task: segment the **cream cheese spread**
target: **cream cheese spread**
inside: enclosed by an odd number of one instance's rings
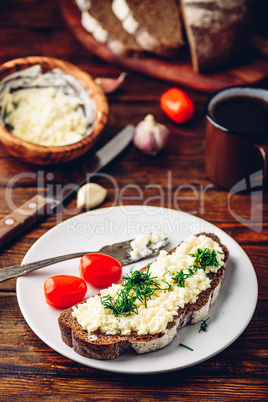
[[[151,250],[147,247],[151,244],[154,243],[155,248],[160,248],[162,245],[165,246],[167,237],[165,233],[160,231],[158,232],[154,232],[147,234],[138,236],[130,243],[132,250],[130,253],[130,258],[133,260],[140,257],[146,257],[146,256],[151,254]]]
[[[147,300],[147,306],[140,300],[135,301],[138,310],[137,314],[133,312],[126,316],[123,315],[115,316],[111,310],[105,308],[100,299],[108,294],[115,299],[122,285],[120,284],[114,284],[110,287],[101,291],[100,295],[96,295],[90,298],[86,302],[73,307],[73,315],[77,320],[83,329],[87,330],[90,334],[99,329],[102,333],[109,334],[118,334],[129,335],[132,331],[138,333],[138,335],[153,334],[164,332],[168,323],[172,321],[179,307],[183,308],[188,303],[195,303],[200,293],[210,287],[211,280],[206,274],[210,272],[216,272],[224,263],[224,254],[219,244],[206,236],[191,236],[181,243],[172,254],[168,254],[165,250],[161,251],[158,258],[150,266],[151,277],[156,277],[165,284],[170,283],[172,291],[164,290],[165,286],[152,294]],[[185,286],[181,287],[176,284],[172,278],[181,268],[187,274],[194,262],[195,258],[190,255],[196,253],[198,249],[216,251],[217,267],[208,267],[197,269],[194,275],[188,277],[185,281]]]
[[[86,136],[90,134],[95,115],[95,105],[88,92],[86,92],[81,83],[71,76],[58,69],[54,69],[43,74],[40,65],[36,65],[8,76],[0,84],[0,123],[4,126],[16,136],[26,141],[47,146],[58,146],[71,144],[81,140]]]

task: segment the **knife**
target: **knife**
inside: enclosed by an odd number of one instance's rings
[[[2,246],[28,228],[44,216],[55,212],[56,209],[62,207],[63,201],[67,199],[73,192],[77,192],[80,186],[87,182],[99,171],[117,156],[128,146],[132,139],[134,130],[134,125],[128,125],[123,129],[117,135],[100,149],[95,154],[89,161],[94,161],[89,165],[90,172],[87,171],[87,164],[79,164],[72,174],[68,177],[67,175],[68,183],[64,191],[59,191],[54,196],[52,187],[44,196],[37,194],[22,205],[9,214],[4,218],[0,220],[0,248]],[[88,155],[86,160],[89,160]]]

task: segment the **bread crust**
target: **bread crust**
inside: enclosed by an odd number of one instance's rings
[[[221,246],[225,255],[224,264],[216,273],[211,273],[208,275],[211,279],[210,288],[200,293],[196,303],[192,304],[188,304],[183,308],[178,308],[178,313],[168,325],[164,333],[140,335],[133,333],[129,335],[111,335],[103,334],[99,329],[90,335],[96,335],[96,340],[90,338],[88,332],[81,327],[76,318],[72,316],[72,307],[63,311],[60,315],[58,321],[61,333],[61,337],[64,343],[73,348],[75,352],[83,356],[100,360],[108,360],[116,358],[121,354],[128,351],[135,350],[138,354],[150,352],[164,347],[170,343],[176,335],[178,330],[188,324],[194,324],[204,319],[207,315],[210,308],[216,301],[223,281],[225,276],[226,266],[228,260],[229,254],[227,247],[221,243],[219,238],[215,234],[202,232],[196,236],[204,235],[211,238]],[[170,254],[176,249],[174,249],[168,252]],[[146,270],[147,266],[141,269]]]
[[[193,68],[194,72],[211,69],[223,64],[235,57],[246,45],[250,36],[251,28],[250,8],[248,0],[213,0],[201,2],[197,0],[180,0],[181,10],[192,60]]]

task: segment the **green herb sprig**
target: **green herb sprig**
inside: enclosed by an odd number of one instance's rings
[[[190,347],[184,344],[180,343],[179,345],[191,351],[195,350]]]
[[[192,254],[190,254],[190,256],[195,257],[194,263],[194,267],[203,268],[204,268],[208,266],[218,267],[219,263],[217,259],[217,252],[214,250],[209,250],[207,247],[203,250],[199,248],[198,248],[196,253]]]
[[[136,305],[134,302],[136,299],[136,297],[131,296],[126,293],[123,289],[120,289],[117,294],[117,298],[114,298],[109,294],[101,298],[101,302],[103,305],[105,309],[109,309],[112,310],[113,314],[117,317],[120,315],[124,315],[128,316],[132,312],[138,314],[138,310]]]
[[[207,325],[208,327],[207,321],[208,321],[210,317],[209,316],[206,320],[202,320],[202,322],[200,326],[200,328],[198,332],[199,333],[203,332],[207,332]]]
[[[185,287],[185,283],[186,279],[192,277],[196,273],[199,268],[194,266],[188,268],[189,272],[187,273],[184,272],[183,268],[182,268],[178,271],[176,273],[172,278],[177,284],[180,287]]]
[[[138,314],[138,308],[134,301],[139,300],[144,303],[146,309],[147,307],[147,300],[150,299],[157,290],[163,290],[164,292],[173,290],[172,285],[165,280],[166,279],[151,276],[150,265],[148,265],[147,271],[135,271],[131,270],[129,276],[128,274],[122,277],[123,281],[122,285],[118,292],[116,297],[114,298],[109,294],[101,298],[101,302],[106,309],[110,309],[115,316],[124,315],[128,316],[132,313]],[[164,283],[167,287],[162,287]]]
[[[198,248],[196,253],[190,254],[190,256],[195,257],[195,259],[193,265],[188,268],[188,273],[185,273],[183,268],[182,268],[178,271],[176,273],[172,278],[177,284],[180,287],[185,287],[185,282],[187,278],[193,277],[197,270],[201,268],[202,269],[206,268],[207,266],[211,266],[218,267],[219,263],[217,259],[217,252],[214,250],[209,250],[208,248],[202,249]]]

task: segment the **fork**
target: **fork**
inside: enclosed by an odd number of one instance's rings
[[[143,259],[157,255],[157,253],[169,243],[167,237],[163,241],[154,243],[153,242],[146,246],[148,250],[145,256],[139,254],[136,258],[132,258],[130,254],[132,250],[131,243],[134,239],[109,245],[103,247],[98,251],[93,252],[96,253],[100,253],[108,255],[118,260],[123,266],[135,262],[139,261]],[[12,278],[18,277],[22,275],[41,268],[60,262],[80,257],[84,256],[82,255],[93,253],[87,251],[85,252],[78,252],[46,259],[26,264],[16,265],[0,269],[0,282],[2,282]]]

